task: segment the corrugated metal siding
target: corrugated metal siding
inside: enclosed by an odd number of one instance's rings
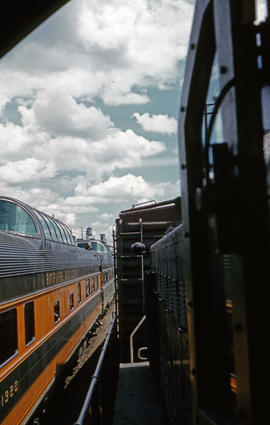
[[[22,238],[0,232],[0,278],[21,275],[31,274],[78,267],[92,266],[100,262],[94,256],[94,252],[87,252],[80,248],[73,246],[65,245],[65,251],[44,250],[40,250],[31,245],[28,241]],[[112,257],[108,254],[104,254],[103,268],[112,264]]]

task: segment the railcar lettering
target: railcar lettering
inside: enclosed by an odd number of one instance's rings
[[[51,286],[49,285],[57,284],[63,282],[67,280],[75,279],[78,275],[78,274],[77,270],[68,270],[64,271],[52,272],[47,272],[46,275],[46,286]]]
[[[56,282],[59,283],[57,282],[62,282],[64,279],[63,273],[64,272],[61,271],[57,272],[56,277]]]
[[[48,272],[50,273],[46,273],[46,284],[47,286],[51,285],[55,283],[55,272]]]
[[[4,390],[2,394],[1,395],[1,407],[4,407],[7,403],[8,405],[9,400],[14,397],[15,393],[18,391],[19,387],[19,384],[17,379],[14,383],[10,385],[9,389]]]

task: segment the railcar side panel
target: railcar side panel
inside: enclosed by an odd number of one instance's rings
[[[65,363],[84,335],[102,311],[101,296],[100,290],[97,290],[81,303],[76,302],[74,312],[68,316],[64,311],[65,306],[63,301],[66,294],[69,294],[76,289],[79,282],[41,296],[37,296],[34,302],[36,314],[36,326],[37,334],[36,339],[31,348],[25,346],[25,331],[19,332],[18,351],[18,355],[9,363],[5,366],[6,372],[0,385],[2,400],[1,404],[0,417],[1,421],[13,407],[13,409],[9,416],[4,420],[3,424],[10,424],[21,423],[19,412],[28,412],[36,402],[44,390],[56,374],[59,367]],[[54,302],[59,299],[60,301],[60,316],[63,314],[58,323],[54,324]],[[24,302],[16,307],[17,311],[18,325],[23,330],[23,316]],[[13,386],[16,390],[9,390]]]
[[[92,240],[90,251],[77,247],[70,229],[58,220],[15,199],[0,196],[0,328],[1,336],[5,343],[1,345],[0,354],[0,422],[6,425],[20,425],[28,420],[58,375],[59,371],[75,352],[87,332],[103,311],[108,301],[107,288],[103,290],[103,283],[108,281],[108,276],[112,269],[112,254],[105,242]]]

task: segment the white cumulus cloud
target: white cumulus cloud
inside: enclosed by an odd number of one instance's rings
[[[139,136],[127,124],[132,114],[145,131],[168,135],[176,134],[176,120],[168,115],[152,115],[144,111],[153,110],[152,91],[179,88],[181,63],[186,53],[193,8],[189,0],[127,0],[123,3],[116,0],[73,0],[44,23],[1,60],[0,67],[0,192],[20,199],[79,228],[81,219],[90,224],[89,214],[93,222],[99,223],[99,230],[108,229],[111,220],[125,204],[127,208],[136,201],[155,198],[161,201],[180,192],[175,182],[163,181],[156,170],[166,166],[172,168],[172,159],[165,143],[156,138]],[[125,123],[121,111],[128,117]],[[134,172],[140,167],[140,176]],[[143,175],[143,167],[148,169]],[[150,178],[150,166],[153,171]]]
[[[141,115],[136,112],[131,116],[135,118],[137,122],[141,125],[144,130],[150,132],[155,132],[169,134],[173,134],[177,133],[177,120],[173,117],[169,117],[169,116],[165,114],[165,115],[160,114],[151,116],[149,113],[145,113]]]
[[[104,102],[111,105],[130,104],[142,104],[150,101],[142,88],[155,87],[168,87],[180,80],[178,63],[185,57],[194,7],[186,0],[161,0],[157,1],[137,0],[127,0],[123,3],[116,0],[73,0],[35,31],[35,38],[29,37],[17,46],[15,50],[3,58],[0,67],[1,76],[0,85],[0,109],[14,97],[35,97],[42,92],[61,90],[76,98],[83,97],[94,100],[95,96],[100,96]]]
[[[114,125],[108,116],[105,116],[101,110],[93,106],[88,107],[83,104],[77,103],[76,100],[69,95],[60,91],[58,91],[37,99],[33,106],[33,110],[37,124],[44,130],[55,136],[60,135],[60,136],[67,135],[76,137],[95,138],[95,139],[100,138],[106,134],[106,130]],[[22,106],[20,110],[22,114],[23,112]]]
[[[161,199],[165,195],[166,191],[171,192],[171,188],[174,193],[175,188],[170,182],[158,183],[154,184],[146,181],[142,176],[136,176],[130,173],[120,177],[113,176],[102,182],[93,185],[89,185],[85,182],[82,182],[75,187],[75,196],[66,199],[66,204],[79,204],[84,205],[95,204],[120,203],[124,201],[129,202],[135,202],[141,199],[151,199],[156,198]]]
[[[4,181],[13,184],[25,182],[30,181],[33,179],[38,180],[44,178],[49,178],[54,176],[55,172],[54,165],[45,161],[34,159],[36,158],[28,158],[23,160],[8,162],[1,166],[0,167],[0,178]]]

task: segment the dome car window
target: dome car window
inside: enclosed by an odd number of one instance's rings
[[[97,248],[99,252],[105,252],[106,251],[104,246],[100,243],[97,243]]]
[[[74,240],[70,231],[68,227],[63,223],[62,224],[66,232],[67,238],[67,242],[73,244],[74,246]]]
[[[61,229],[62,234],[63,236],[64,242],[69,243],[68,237],[67,236],[66,231],[62,223],[58,222],[58,224]]]
[[[65,235],[62,227],[60,222],[58,220],[55,222],[57,226],[57,231],[58,229],[60,236],[60,240],[61,238],[62,242],[65,242]]]
[[[52,239],[52,237],[50,231],[49,226],[47,222],[43,216],[39,212],[35,210],[36,214],[37,214],[41,224],[46,238],[48,239]]]
[[[99,251],[98,250],[97,242],[91,242],[91,249],[95,251]]]
[[[90,249],[89,246],[89,244],[85,242],[86,243],[79,243],[76,245],[80,248],[88,250]]]
[[[68,235],[70,240],[70,243],[74,245],[74,239],[70,231],[68,231]]]
[[[14,203],[6,201],[0,201],[0,229],[8,232],[12,232],[25,235],[37,236],[37,232],[36,227],[33,220],[29,214],[20,206]]]
[[[63,241],[63,240],[60,230],[58,226],[58,224],[54,219],[53,223],[56,231],[57,237],[59,241]]]
[[[4,312],[0,314],[0,333],[2,342],[1,346],[0,355],[0,367],[2,366],[18,352],[17,331],[17,311],[15,308],[8,311]]]
[[[58,240],[55,229],[52,222],[49,218],[50,217],[46,216],[47,221],[52,237],[52,239],[58,241]]]

